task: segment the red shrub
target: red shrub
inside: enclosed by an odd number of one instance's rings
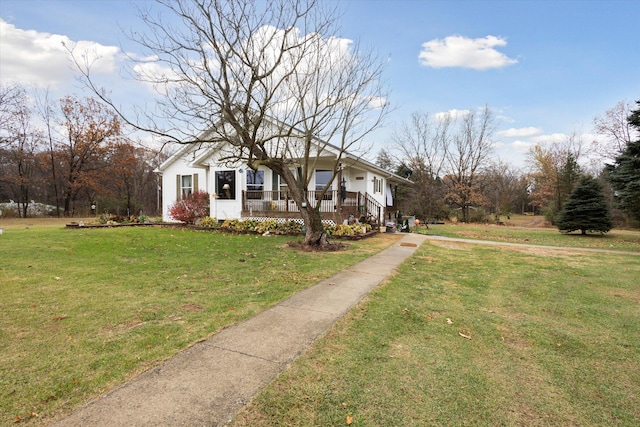
[[[188,224],[194,224],[198,219],[203,218],[209,215],[210,204],[209,193],[200,190],[184,197],[180,200],[171,205],[169,209],[169,213],[172,218],[176,220],[182,221]]]

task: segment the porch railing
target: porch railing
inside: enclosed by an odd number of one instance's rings
[[[381,220],[384,214],[384,208],[368,194],[357,192],[342,192],[333,190],[327,192],[321,197],[321,192],[309,191],[305,194],[309,202],[320,206],[320,212],[337,214],[344,218],[348,218],[350,214],[359,219],[361,218]],[[242,210],[250,215],[261,214],[295,213],[300,210],[288,191],[267,191],[247,190],[242,192]]]

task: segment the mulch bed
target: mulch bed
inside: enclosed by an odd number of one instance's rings
[[[346,250],[349,246],[339,242],[329,242],[325,245],[305,245],[303,241],[293,241],[289,242],[285,245],[289,248],[306,252],[334,252]]]

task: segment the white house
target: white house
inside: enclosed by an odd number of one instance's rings
[[[162,204],[163,220],[172,222],[169,212],[169,207],[182,197],[198,190],[203,190],[210,194],[210,216],[219,220],[232,219],[264,219],[268,218],[301,220],[298,207],[290,196],[283,179],[266,167],[260,167],[255,171],[240,163],[230,164],[220,159],[224,156],[223,150],[214,144],[186,144],[155,170],[162,176]],[[383,223],[386,218],[392,218],[396,211],[395,194],[398,185],[411,184],[409,180],[384,170],[371,163],[351,154],[343,153],[338,174],[332,180],[330,189],[319,202],[323,220],[328,223],[341,223],[351,216],[359,219],[363,218]],[[338,150],[335,146],[322,143],[311,182],[308,189],[308,200],[315,200],[313,193],[323,188],[331,178]],[[292,165],[292,171],[296,169],[295,160]]]

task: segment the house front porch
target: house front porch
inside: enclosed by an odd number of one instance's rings
[[[323,220],[330,223],[339,224],[351,218],[377,226],[385,223],[384,219],[395,214],[396,208],[383,206],[367,193],[342,191],[329,191],[319,200],[320,192],[307,191],[307,200],[318,201]],[[251,217],[300,219],[300,210],[288,191],[255,191],[247,190],[242,192],[242,217]]]

